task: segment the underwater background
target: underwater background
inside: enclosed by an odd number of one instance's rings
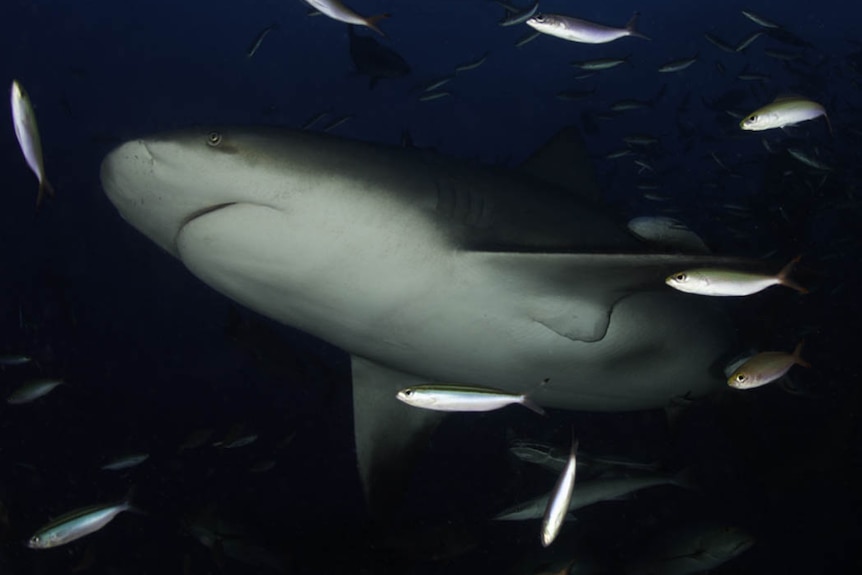
[[[500,26],[509,11],[491,0],[352,0],[346,4],[361,14],[392,14],[378,23],[386,37],[318,15],[300,0],[3,1],[0,10],[0,79],[25,85],[38,117],[46,168],[57,194],[35,209],[37,182],[22,158],[9,113],[0,139],[3,208],[0,212],[0,356],[32,358],[26,365],[0,365],[0,394],[39,378],[60,378],[65,383],[32,403],[0,405],[0,573],[629,573],[652,538],[705,524],[744,530],[756,543],[709,573],[858,573],[862,567],[862,454],[860,355],[862,96],[861,7],[847,1],[797,2],[582,2],[543,0],[539,10],[622,27],[638,11],[637,30],[647,36],[591,46],[542,35],[518,46],[533,31],[525,24]],[[802,339],[809,369],[795,367],[784,381],[748,393],[729,390],[667,410],[603,414],[550,410],[546,419],[519,408],[446,418],[423,453],[400,511],[385,522],[369,519],[355,468],[349,356],[327,344],[245,310],[209,288],[121,219],[100,188],[99,164],[107,152],[128,139],[184,126],[259,124],[330,132],[341,137],[426,149],[474,162],[514,168],[560,129],[574,124],[584,136],[603,198],[623,224],[635,217],[672,217],[700,236],[714,253],[785,262],[802,255],[795,275],[811,290],[805,297],[784,288],[730,304],[737,327],[762,349],[791,350]],[[578,510],[550,549],[540,548],[537,521],[491,521],[505,507],[551,490],[557,475],[514,456],[511,447],[526,440],[567,453],[572,427],[585,450],[640,463],[669,478],[685,472],[686,488],[668,484]],[[53,550],[27,549],[26,540],[50,519],[81,506],[122,500],[130,490],[139,513],[125,513],[99,532]],[[784,94],[799,94],[823,104],[830,118],[761,134],[739,129],[744,115]],[[684,550],[692,566],[657,567],[649,573],[696,573],[709,548]],[[150,456],[136,467],[112,472],[101,467],[127,452]],[[571,64],[601,58],[627,59],[625,63],[592,74]],[[658,72],[660,66],[681,59],[695,60],[678,72]],[[745,9],[781,25],[764,28],[742,14]],[[632,135],[657,140],[646,145],[623,142]],[[786,152],[800,149],[808,163]]]

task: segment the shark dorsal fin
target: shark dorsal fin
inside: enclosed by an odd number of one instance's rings
[[[599,200],[599,191],[594,169],[587,154],[582,136],[576,127],[570,126],[559,131],[529,157],[520,167],[521,171],[535,178],[570,191],[578,196],[592,200]]]

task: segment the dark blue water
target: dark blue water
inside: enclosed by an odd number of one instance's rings
[[[232,558],[225,547],[243,542],[249,555],[292,573],[537,573],[589,554],[613,574],[649,536],[701,518],[741,526],[758,538],[755,546],[714,573],[851,573],[862,567],[859,326],[862,105],[862,46],[857,32],[860,10],[848,2],[590,3],[547,0],[540,8],[620,27],[639,10],[639,29],[653,40],[628,38],[595,47],[544,36],[516,49],[528,26],[499,27],[505,10],[488,0],[353,0],[349,5],[362,14],[390,13],[382,45],[399,53],[412,69],[408,76],[380,80],[373,90],[350,61],[347,26],[322,16],[310,17],[300,0],[73,2],[4,0],[0,13],[0,81],[20,80],[37,108],[46,165],[58,196],[34,211],[36,181],[21,157],[8,113],[0,131],[0,270],[0,353],[28,353],[37,363],[0,371],[0,394],[38,376],[62,376],[68,383],[28,406],[0,405],[0,501],[9,513],[0,526],[0,571],[11,573],[67,573],[87,559],[86,573],[255,573],[275,570]],[[234,306],[121,220],[101,190],[98,169],[105,152],[130,138],[186,125],[261,124],[297,128],[321,111],[352,118],[332,132],[340,136],[397,145],[407,131],[415,145],[469,160],[514,167],[560,128],[575,124],[586,137],[604,197],[624,222],[633,216],[672,215],[700,234],[716,253],[785,260],[802,253],[799,275],[813,291],[806,298],[782,289],[733,306],[738,329],[762,348],[789,350],[802,338],[811,370],[795,368],[791,390],[778,386],[697,403],[670,427],[661,411],[606,415],[554,412],[544,421],[518,409],[446,420],[419,464],[402,510],[386,524],[369,521],[355,468],[349,359],[338,350]],[[513,438],[543,440],[565,448],[572,424],[584,444],[659,462],[670,471],[691,468],[700,491],[658,489],[587,509],[545,553],[538,546],[538,522],[500,525],[486,521],[505,506],[551,489],[555,476],[514,459],[506,449]],[[54,550],[34,552],[22,544],[50,518],[83,505],[121,499],[132,485],[143,515],[124,515],[95,535]],[[788,92],[803,95],[826,105],[834,133],[819,119],[788,132],[743,133],[729,112],[745,114]],[[760,37],[744,53],[725,53],[703,38],[709,32],[733,45],[760,29],[739,12],[745,7],[778,22],[791,36]],[[634,133],[654,135],[661,143],[644,155],[655,172],[640,174],[630,158],[603,159]],[[211,550],[200,543],[187,526],[206,514],[242,527]],[[486,62],[443,86],[449,97],[420,103],[416,88],[488,53]],[[628,56],[631,63],[581,80],[569,61]],[[140,468],[113,474],[98,467],[117,453],[138,450],[152,455]],[[259,436],[250,446],[228,450],[210,446],[239,425]],[[603,119],[611,104],[623,99],[655,100],[653,107]],[[782,151],[801,147],[834,169],[814,172]],[[190,431],[214,429],[205,447],[177,452]],[[681,73],[658,74],[658,65],[697,54],[699,61]],[[277,22],[252,59],[245,55],[257,33]],[[596,90],[581,102],[561,101],[557,92]],[[788,64],[765,54],[770,49],[796,52],[800,58]],[[650,200],[638,184],[658,184],[663,201]],[[249,473],[255,463],[276,461],[270,472]],[[740,80],[744,71],[767,75],[764,81]],[[763,147],[761,135],[780,150],[772,155]]]

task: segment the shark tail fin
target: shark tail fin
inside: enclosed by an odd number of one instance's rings
[[[780,272],[778,273],[777,278],[782,285],[789,287],[803,294],[810,293],[807,289],[797,283],[789,277],[792,270],[801,258],[801,256],[797,256],[782,268]]]
[[[385,33],[376,25],[381,20],[390,18],[391,14],[387,13],[383,13],[368,17],[365,21],[365,25],[369,28],[373,30],[385,38],[387,37]]]
[[[641,38],[647,40],[652,40],[649,37],[637,31],[636,26],[638,18],[640,14],[639,12],[635,12],[630,19],[626,25],[625,28],[628,32],[630,36]]]

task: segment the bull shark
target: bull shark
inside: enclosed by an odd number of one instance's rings
[[[100,168],[105,193],[126,221],[179,260],[205,284],[258,313],[332,343],[351,355],[355,440],[361,481],[371,507],[385,508],[410,475],[405,471],[441,415],[399,403],[395,392],[409,386],[441,381],[522,392],[549,378],[532,398],[545,407],[600,411],[619,411],[663,407],[672,397],[704,395],[723,382],[719,359],[734,345],[733,330],[713,301],[668,289],[663,279],[672,272],[696,266],[740,263],[724,257],[657,253],[623,229],[602,206],[580,134],[572,128],[562,130],[517,170],[505,171],[450,159],[429,152],[341,139],[324,134],[256,127],[229,127],[180,131],[126,142],[107,154]]]

